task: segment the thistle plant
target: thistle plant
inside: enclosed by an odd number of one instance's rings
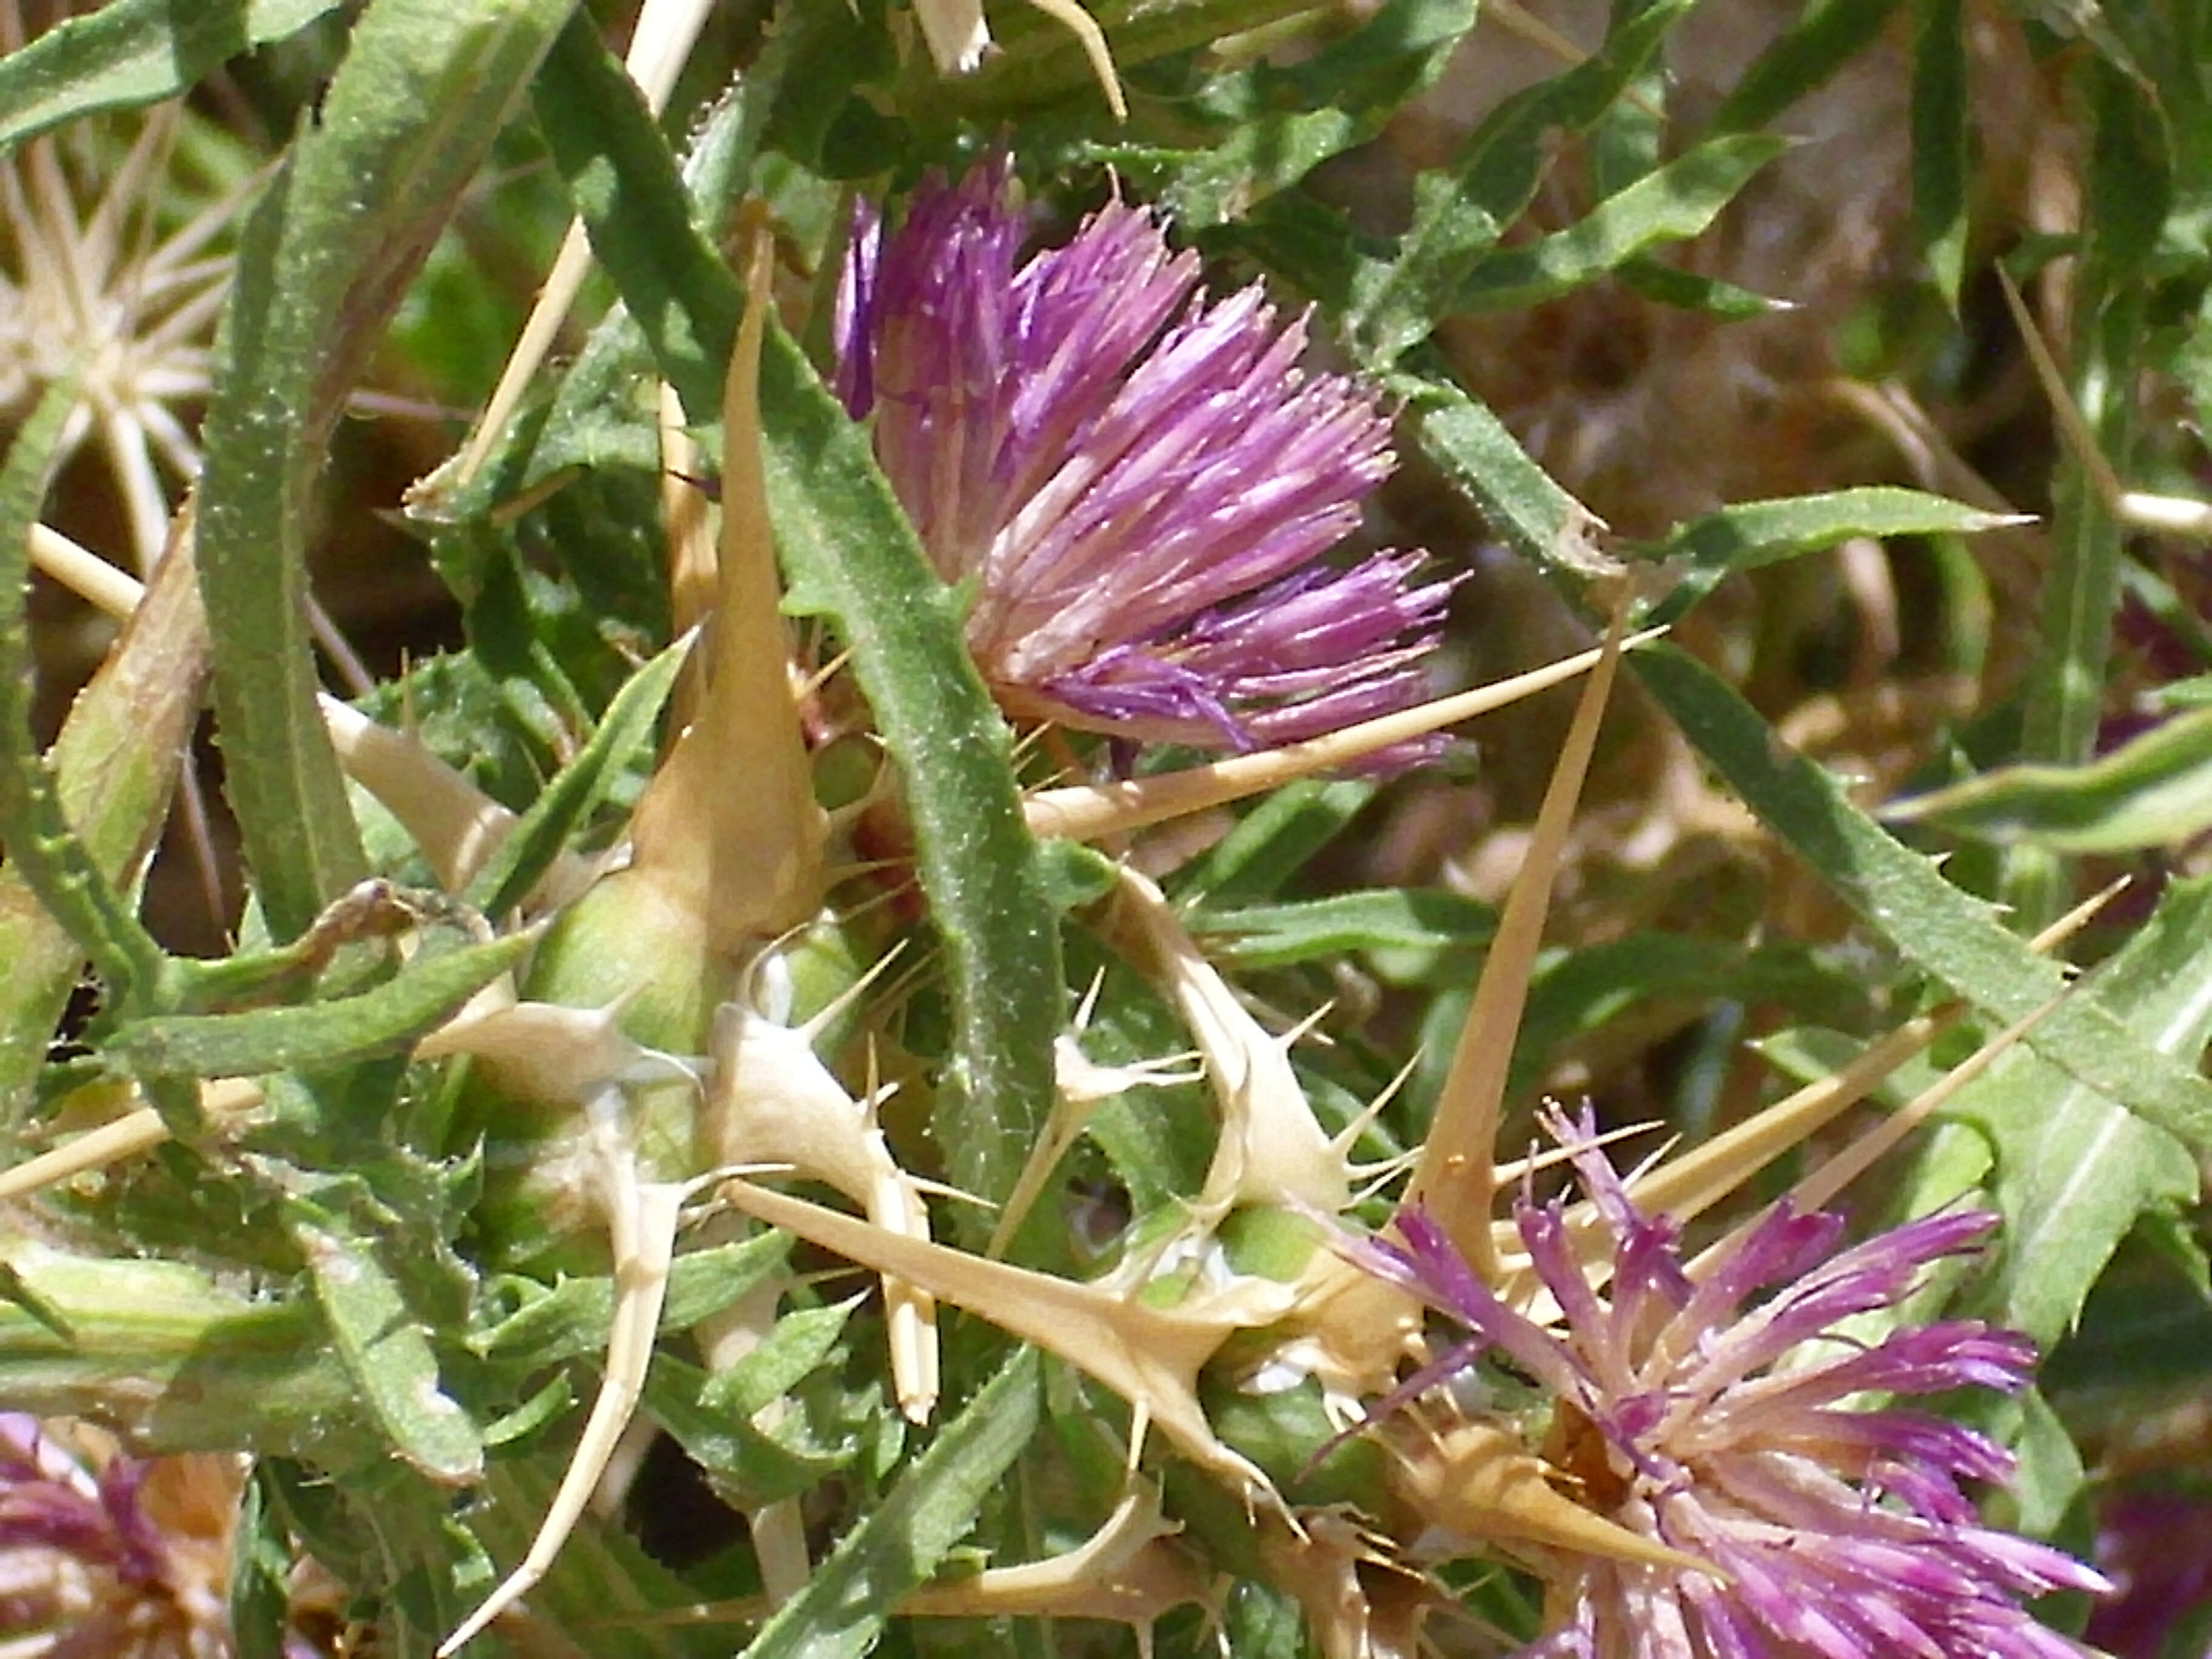
[[[620,62],[573,0],[245,8],[228,32],[121,0],[0,57],[0,141],[26,215],[61,148],[174,99],[271,152],[228,258],[185,257],[230,227],[159,198],[151,141],[56,198],[180,233],[134,268],[164,304],[205,417],[160,489],[125,482],[142,557],[78,544],[86,415],[159,425],[58,363],[27,295],[62,291],[52,240],[10,248],[0,548],[116,616],[117,640],[50,742],[30,721],[37,623],[15,602],[0,636],[0,1654],[1103,1652],[1709,1659],[2075,1654],[2190,1632],[2202,1577],[2148,1571],[2130,1528],[2202,1495],[2205,981],[2202,713],[2113,653],[2122,609],[2160,622],[2162,672],[2205,639],[2172,579],[2203,458],[2174,410],[2199,384],[2203,19],[2161,3],[2063,38],[2048,15],[1918,6],[1907,100],[1913,185],[1834,204],[1894,255],[1853,270],[1878,316],[1772,303],[1771,165],[1792,150],[1790,199],[1869,174],[1820,164],[1800,112],[1895,76],[1849,7],[1750,20],[1717,88],[1686,5],[1620,7],[1600,40],[1509,9],[1549,58],[1510,95],[1469,90],[1498,27],[1468,2],[757,5],[718,34],[682,0],[644,6]],[[1746,392],[1809,365],[1769,406],[1842,410],[1833,452],[1753,428],[1700,477],[1792,480],[1793,494],[1682,509],[1705,485],[1656,477],[1615,534],[1533,458],[1576,454],[1571,397],[1530,406],[1468,342],[1586,340],[1589,316],[1656,312]],[[574,230],[471,432],[400,501],[327,469],[334,430],[370,373],[470,362],[500,276],[472,263],[526,173],[558,178]],[[404,520],[453,594],[466,638],[343,699],[320,684],[307,552],[316,526],[374,512]],[[209,705],[246,899],[224,957],[179,955],[145,873]],[[1969,153],[1973,63],[2041,58],[2051,134],[2022,140],[2069,187],[2021,203]],[[1973,471],[1993,394],[1961,368],[2002,334],[2008,431],[2048,432],[2035,480]],[[2161,723],[2101,760],[2095,733],[2119,714]],[[591,292],[580,349],[548,354],[557,316]],[[2025,549],[2042,577],[2041,620],[2013,614]],[[2115,861],[2158,870],[2159,891],[2112,897]]]

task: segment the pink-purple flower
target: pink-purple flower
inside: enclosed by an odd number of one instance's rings
[[[118,1454],[98,1461],[73,1451],[29,1416],[0,1413],[0,1633],[8,1654],[49,1656],[51,1659],[222,1659],[233,1650],[228,1595],[230,1540],[243,1475],[240,1459],[206,1455],[143,1461]]]
[[[1866,1659],[1875,1655],[1946,1659],[2071,1659],[2084,1650],[2035,1620],[2020,1602],[2056,1589],[2105,1592],[2106,1581],[2061,1552],[1983,1524],[1966,1488],[2008,1480],[2014,1462],[1999,1445],[1963,1425],[1892,1404],[1893,1397],[2022,1386],[2036,1357],[2026,1338],[1964,1319],[1914,1327],[1887,1319],[1941,1260],[1970,1252],[1996,1220],[1983,1212],[1941,1212],[1841,1249],[1842,1218],[1778,1204],[1702,1256],[1686,1257],[1675,1222],[1644,1213],[1595,1142],[1594,1121],[1553,1122],[1590,1207],[1519,1200],[1516,1224],[1554,1316],[1542,1322],[1501,1300],[1418,1206],[1400,1213],[1396,1237],[1352,1246],[1356,1261],[1413,1292],[1470,1335],[1384,1404],[1456,1379],[1483,1354],[1532,1380],[1550,1402],[1549,1422],[1532,1432],[1558,1487],[1620,1528],[1679,1553],[1680,1566],[1547,1547],[1515,1552],[1547,1583],[1547,1631],[1525,1659]]]
[[[865,213],[848,255],[837,312],[840,395],[855,417],[872,416],[877,456],[942,576],[969,592],[967,638],[985,677],[1008,712],[1132,740],[1244,749],[1294,742],[1419,702],[1427,690],[1421,659],[1437,640],[1451,583],[1417,580],[1422,555],[1386,551],[1340,565],[1326,558],[1361,523],[1363,501],[1391,471],[1390,419],[1375,392],[1343,376],[1304,370],[1304,322],[1281,322],[1256,287],[1211,301],[1200,291],[1198,255],[1171,251],[1154,215],[1115,199],[1088,219],[1066,245],[1021,257],[1027,228],[1003,161],[977,166],[957,186],[933,176],[915,191],[895,230]]]

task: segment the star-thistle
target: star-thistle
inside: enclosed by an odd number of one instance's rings
[[[942,576],[972,589],[966,636],[987,680],[1009,713],[1127,739],[1244,750],[1294,742],[1419,702],[1452,584],[1418,580],[1422,555],[1385,551],[1339,568],[1325,556],[1360,524],[1363,501],[1391,471],[1390,418],[1376,392],[1342,375],[1304,372],[1305,322],[1281,322],[1257,287],[1212,301],[1200,295],[1199,256],[1171,250],[1156,216],[1116,198],[1090,216],[1066,245],[1021,257],[1028,228],[1004,162],[980,164],[959,183],[925,180],[895,229],[863,210],[839,290],[837,387],[850,413],[872,419],[876,454]]]
[[[1881,1329],[1936,1262],[1971,1252],[1996,1218],[1966,1210],[1934,1214],[1842,1249],[1843,1218],[1780,1201],[1701,1255],[1690,1255],[1672,1218],[1644,1211],[1597,1144],[1593,1118],[1550,1121],[1602,1226],[1595,1261],[1561,1201],[1517,1198],[1514,1219],[1549,1311],[1508,1305],[1416,1205],[1399,1213],[1395,1235],[1346,1245],[1361,1266],[1415,1295],[1468,1334],[1384,1401],[1375,1416],[1405,1462],[1401,1486],[1448,1532],[1480,1516],[1463,1505],[1447,1516],[1437,1502],[1456,1485],[1449,1466],[1468,1424],[1525,1435],[1560,1492],[1674,1559],[1641,1559],[1495,1534],[1448,1541],[1456,1553],[1501,1547],[1545,1580],[1548,1632],[1525,1652],[1533,1659],[1790,1659],[1892,1654],[1977,1659],[2057,1659],[2081,1651],[2025,1613],[2019,1601],[2059,1589],[2104,1591],[2106,1580],[2060,1552],[1982,1524],[1964,1486],[2008,1480],[2014,1460],[1987,1437],[1959,1424],[1883,1402],[1960,1389],[2018,1389],[2036,1357],[2027,1339],[1969,1319]],[[1532,1383],[1545,1406],[1510,1419],[1479,1398],[1476,1364],[1488,1356]],[[1413,1430],[1397,1413],[1447,1384],[1451,1429]]]
[[[243,1460],[216,1454],[144,1460],[118,1454],[100,1457],[76,1448],[26,1414],[0,1413],[0,1627],[9,1656],[126,1659],[216,1659],[234,1650],[227,1589]],[[93,1443],[106,1443],[106,1437],[87,1431]]]

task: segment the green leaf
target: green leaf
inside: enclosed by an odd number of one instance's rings
[[[541,1366],[604,1349],[615,1304],[615,1283],[611,1277],[568,1278],[550,1290],[540,1287],[521,1308],[468,1340],[471,1351],[495,1363]],[[685,1330],[745,1293],[780,1265],[788,1251],[788,1237],[766,1233],[738,1243],[680,1255],[672,1262],[660,1328],[671,1331]]]
[[[2173,143],[2163,113],[2154,101],[2149,88],[2100,58],[2081,66],[2094,113],[2094,138],[2088,166],[2088,196],[2082,222],[2096,257],[2118,273],[2130,272],[2152,259],[2175,201]]]
[[[399,1455],[434,1480],[454,1484],[476,1479],[483,1471],[483,1445],[467,1414],[440,1388],[437,1364],[423,1326],[367,1241],[350,1237],[328,1212],[296,1198],[286,1204],[288,1228],[307,1259],[309,1273],[342,1362]]]
[[[1697,564],[1740,571],[1826,547],[1850,538],[1976,533],[2019,522],[2017,515],[1988,512],[1941,496],[1903,488],[1869,486],[1814,495],[1736,503],[1681,525],[1659,542],[1638,549],[1639,556],[1653,559],[1686,558]]]
[[[77,404],[79,387],[71,380],[52,386],[14,437],[0,473],[0,843],[5,843],[8,873],[23,884],[107,982],[111,998],[132,1007],[156,993],[165,958],[98,859],[80,840],[65,811],[52,773],[31,734],[31,706],[34,660],[26,606],[30,536],[40,516],[66,422]]]
[[[1158,176],[1152,192],[1186,233],[1200,231],[1243,214],[1255,202],[1297,182],[1322,161],[1372,137],[1405,101],[1432,85],[1478,16],[1475,0],[1386,0],[1355,31],[1286,69],[1265,63],[1218,77],[1194,102],[1196,113],[1223,122],[1227,132],[1218,146],[1165,166],[1147,163],[1148,152],[1133,145],[1098,145],[1097,157],[1148,181]]]
[[[660,373],[675,388],[690,417],[703,424],[719,416],[724,374],[743,307],[742,289],[734,274],[698,226],[666,147],[635,87],[586,20],[579,18],[558,38],[533,91],[533,106],[542,131],[592,240],[594,252],[644,334]]]
[[[1052,1048],[1063,1002],[1056,921],[1018,803],[1009,733],[965,650],[957,605],[933,569],[876,465],[866,435],[849,421],[793,342],[772,320],[763,355],[762,395],[771,509],[789,590],[787,610],[830,618],[853,654],[852,669],[905,783],[918,871],[941,936],[954,1010],[953,1054],[933,1122],[955,1185],[988,1200],[1011,1193],[1054,1095]],[[631,84],[594,39],[578,29],[550,58],[538,96],[548,136],[599,255],[688,410],[714,410],[741,301],[734,278],[692,223],[681,185]],[[988,1217],[977,1211],[954,1224],[974,1243],[988,1235]]]
[[[1456,310],[1474,313],[1533,306],[1604,276],[1653,246],[1700,235],[1756,173],[1789,148],[1790,140],[1767,134],[1747,134],[1711,139],[1606,198],[1575,225],[1537,240],[1489,253],[1475,264],[1458,289]]]
[[[1765,825],[1864,921],[1917,967],[1987,1012],[2008,1024],[2033,1014],[2063,987],[2061,966],[2036,955],[1997,921],[1995,908],[1951,886],[1931,860],[1905,848],[1849,802],[1841,783],[1808,759],[1778,746],[1769,726],[1741,696],[1692,657],[1663,642],[1632,653],[1628,665],[1711,764]],[[2037,1053],[2146,1121],[2199,1148],[2212,1148],[2212,1088],[2190,1066],[2147,1045],[2097,996],[2078,994],[2050,1014],[2027,1039]]]
[[[234,1533],[227,1600],[236,1659],[283,1659],[289,1601],[289,1583],[294,1561],[293,1551],[276,1510],[270,1505],[261,1473],[257,1469],[247,1480]]]
[[[2027,764],[2006,767],[1888,806],[1882,816],[1891,823],[1925,824],[1972,838],[2002,843],[2027,842],[2075,854],[2116,853],[2175,845],[2212,828],[2212,708],[2172,718],[2088,765],[2071,768]]]
[[[1186,924],[1215,958],[1246,969],[1264,969],[1340,957],[1355,951],[1398,950],[1428,953],[1481,945],[1488,941],[1497,922],[1494,906],[1441,890],[1383,889],[1345,893],[1299,902],[1194,910]]]
[[[0,152],[39,133],[95,111],[142,106],[177,95],[237,54],[288,37],[342,4],[343,0],[196,0],[182,6],[174,0],[112,0],[94,12],[63,21],[0,61]]]
[[[1406,400],[1417,441],[1426,455],[1521,552],[1557,574],[1577,576],[1586,572],[1578,550],[1598,520],[1535,462],[1490,409],[1463,390],[1441,378],[1403,375],[1387,378],[1386,389]]]
[[[293,1068],[319,1070],[394,1052],[448,1018],[477,991],[518,963],[536,943],[535,933],[521,933],[436,952],[426,950],[397,975],[368,991],[307,1005],[224,1014],[153,1016],[123,1022],[101,1051],[112,1067],[143,1077],[215,1078],[260,1075]]]
[[[342,776],[315,702],[316,677],[306,616],[306,555],[315,484],[327,457],[331,427],[406,285],[458,205],[520,88],[532,74],[574,0],[374,0],[360,19],[315,122],[302,134],[247,225],[217,348],[217,368],[205,426],[198,549],[216,654],[215,689],[228,785],[268,925],[280,940],[307,928],[327,902],[368,872]]]
[[[1992,1191],[2006,1220],[1998,1263],[1979,1301],[1986,1312],[2048,1347],[2069,1328],[2116,1246],[2146,1210],[2193,1201],[2197,1191],[2197,1161],[2173,1137],[2130,1112],[2139,1105],[2140,1090],[2090,1088],[2039,1059],[2002,1067],[1965,1090],[1946,1111],[1982,1130],[1997,1151]],[[2170,884],[2156,913],[2085,985],[2075,999],[2119,1012],[2128,1031],[2145,1053],[2193,1068],[2212,1032],[2212,976],[2207,974],[2207,939],[2212,938],[2212,878]]]
[[[664,1350],[657,1352],[646,1385],[645,1405],[651,1415],[732,1499],[754,1506],[806,1492],[852,1462],[858,1451],[858,1442],[828,1449],[811,1443],[803,1413],[786,1413],[771,1432],[755,1425],[750,1413],[708,1405],[714,1379]],[[848,1421],[839,1425],[851,1434],[854,1428]]]
[[[854,654],[853,670],[903,780],[918,869],[942,940],[954,1008],[954,1055],[935,1109],[934,1131],[947,1154],[951,1180],[965,1191],[994,1201],[1011,1193],[1054,1095],[1051,1046],[1060,1028],[1064,1000],[1057,924],[1020,809],[1009,732],[967,653],[955,598],[939,580],[875,464],[868,444],[781,331],[771,329],[763,379],[769,441],[769,494],[794,611],[829,617]],[[962,1234],[988,1234],[988,1216],[962,1206],[955,1226]]]
[[[708,1410],[750,1419],[831,1360],[856,1304],[848,1302],[801,1309],[783,1315],[762,1342],[728,1369],[711,1376],[699,1395],[702,1406]]]
[[[1370,372],[1385,373],[1407,349],[1426,337],[1438,319],[1451,310],[1468,272],[1498,242],[1504,228],[1496,216],[1468,197],[1456,179],[1443,173],[1429,173],[1414,179],[1413,220],[1395,261],[1361,260],[1352,269],[1349,296],[1338,323],[1340,335]]]
[[[660,712],[688,656],[692,641],[688,636],[665,649],[631,678],[608,706],[592,737],[514,825],[508,836],[470,885],[467,902],[487,916],[501,917],[519,905],[602,799],[613,777],[649,740]]]
[[[1342,331],[1370,370],[1385,370],[1451,308],[1475,262],[1525,210],[1538,189],[1554,130],[1580,132],[1591,128],[1647,66],[1672,25],[1687,8],[1687,0],[1664,0],[1614,28],[1602,49],[1583,63],[1510,99],[1472,134],[1448,171],[1425,174],[1417,179],[1414,219],[1395,259],[1365,272],[1342,322]]]
[[[1902,488],[1872,486],[1808,495],[1733,504],[1678,526],[1663,539],[1636,548],[1636,557],[1652,562],[1682,560],[1692,567],[1680,586],[1653,612],[1653,623],[1675,622],[1729,574],[1835,545],[1849,538],[1978,533],[2018,521],[2014,517],[1973,508],[1946,498]]]
[[[1771,316],[1790,308],[1789,301],[1747,289],[1725,280],[1686,270],[1641,254],[1622,263],[1613,273],[1626,288],[1645,298],[1681,309],[1701,312],[1725,321],[1738,321]]]
[[[1969,232],[1968,194],[1971,164],[1967,52],[1962,0],[1924,0],[1915,57],[1911,114],[1913,225],[1917,239],[1940,293],[1954,314],[1958,307]]]
[[[1826,0],[1808,6],[1741,76],[1716,115],[1713,128],[1724,132],[1765,127],[1797,100],[1821,87],[1861,52],[1880,38],[1900,0]]]
[[[902,1474],[885,1497],[847,1534],[798,1595],[779,1609],[744,1651],[745,1659],[857,1659],[874,1644],[899,1597],[924,1583],[949,1550],[969,1530],[981,1507],[1030,1438],[1038,1422],[1038,1360],[1033,1349],[1018,1350]]]
[[[2069,441],[2051,486],[2053,512],[2031,658],[2022,681],[2021,734],[2015,760],[2033,763],[2077,766],[2092,759],[2104,712],[2130,530],[2105,500],[2099,477],[2104,468],[2128,476],[2139,423],[2136,385],[2146,368],[2147,289],[2122,270],[2119,259],[2092,256],[2079,265],[2072,307],[2068,392],[2080,412],[2079,441]],[[1999,892],[2027,929],[2041,927],[2062,914],[2075,885],[2065,855],[2045,847],[2015,842],[2004,854]],[[2084,206],[2089,220],[2101,218],[2100,204]]]
[[[1174,877],[1174,891],[1179,899],[1196,896],[1209,902],[1251,902],[1273,896],[1373,798],[1377,786],[1364,780],[1305,781],[1278,788],[1258,799],[1224,837]]]

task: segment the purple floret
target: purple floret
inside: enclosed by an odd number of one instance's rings
[[[1704,1256],[1686,1256],[1672,1218],[1644,1214],[1602,1152],[1589,1114],[1576,1121],[1555,1113],[1548,1127],[1569,1152],[1589,1207],[1519,1199],[1515,1224],[1557,1316],[1544,1323],[1501,1300],[1418,1206],[1400,1212],[1395,1237],[1349,1246],[1354,1261],[1410,1291],[1472,1334],[1469,1342],[1381,1403],[1380,1416],[1490,1352],[1509,1360],[1555,1400],[1550,1455],[1571,1461],[1562,1474],[1606,1520],[1711,1566],[1708,1572],[1551,1548],[1527,1552],[1547,1584],[1552,1630],[1526,1654],[1543,1659],[1862,1659],[1869,1655],[1926,1656],[1926,1659],[2057,1659],[2085,1651],[2036,1621],[2020,1603],[2057,1589],[2106,1593],[2106,1579],[2057,1550],[1982,1525],[1965,1485],[2008,1481],[2015,1465],[2003,1448],[1965,1425],[1887,1402],[1970,1387],[2013,1392],[2026,1383],[2036,1355],[2026,1338],[1964,1319],[1918,1327],[1867,1322],[1911,1295],[1936,1262],[1971,1252],[1997,1219],[1976,1212],[1935,1214],[1840,1250],[1842,1218],[1778,1204]]]
[[[857,226],[837,304],[838,390],[851,414],[872,418],[877,458],[942,576],[971,586],[967,641],[1008,712],[1134,740],[1247,750],[1293,742],[1420,702],[1428,690],[1420,663],[1439,638],[1451,582],[1419,582],[1420,555],[1381,552],[1339,568],[1324,561],[1361,523],[1364,501],[1391,472],[1390,418],[1373,391],[1342,376],[1304,371],[1305,320],[1281,322],[1256,287],[1209,301],[1195,253],[1171,251],[1155,216],[1116,199],[1091,216],[1066,245],[1020,258],[1026,228],[1003,160],[976,167],[957,185],[926,179],[895,231],[868,213]],[[1431,743],[1400,746],[1396,762],[1431,751]]]

